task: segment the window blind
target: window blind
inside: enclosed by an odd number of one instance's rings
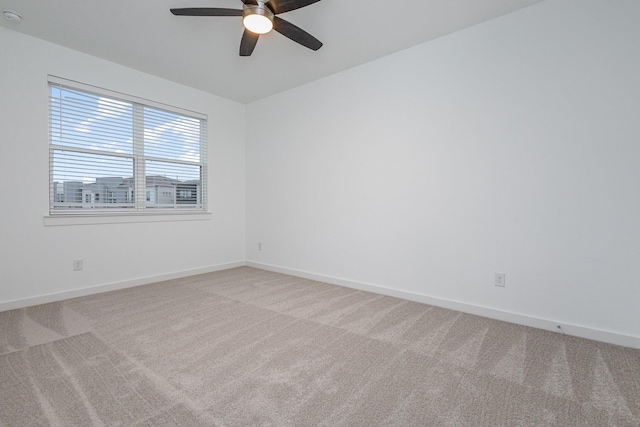
[[[187,115],[183,110],[80,84],[72,85],[58,79],[49,79],[50,142],[50,213],[71,213],[118,212],[206,210],[206,128],[206,118],[196,113]]]

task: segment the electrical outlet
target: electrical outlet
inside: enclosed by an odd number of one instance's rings
[[[500,287],[505,287],[506,285],[506,274],[504,273],[495,273],[494,284],[495,286]]]
[[[257,247],[260,252],[262,249],[262,243],[260,242],[259,241]]]
[[[78,271],[83,270],[83,259],[76,259],[74,260],[73,261],[73,269],[74,271]]]

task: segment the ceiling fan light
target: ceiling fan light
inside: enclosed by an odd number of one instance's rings
[[[273,29],[273,22],[267,17],[262,15],[256,14],[251,14],[243,17],[243,23],[246,29],[254,33],[259,34],[265,34],[269,32]]]
[[[265,34],[269,32],[273,29],[273,22],[274,16],[270,9],[263,2],[259,1],[257,5],[249,5],[245,4],[243,7],[244,13],[243,24],[247,30],[257,34]]]

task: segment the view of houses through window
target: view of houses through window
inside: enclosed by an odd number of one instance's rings
[[[97,177],[94,182],[86,183],[79,181],[54,182],[54,202],[68,209],[92,209],[96,207],[107,208],[111,205],[123,207],[136,205],[134,179],[118,177]],[[200,180],[182,181],[161,176],[146,176],[145,203],[147,208],[169,207],[201,204]]]

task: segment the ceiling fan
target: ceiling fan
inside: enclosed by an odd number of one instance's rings
[[[266,34],[273,29],[290,39],[310,49],[316,51],[322,47],[322,43],[310,34],[276,15],[284,13],[310,5],[321,0],[243,0],[243,9],[237,9],[204,7],[198,8],[173,8],[169,10],[175,15],[190,16],[242,16],[245,29],[240,46],[240,56],[250,56],[254,49],[261,34]]]

